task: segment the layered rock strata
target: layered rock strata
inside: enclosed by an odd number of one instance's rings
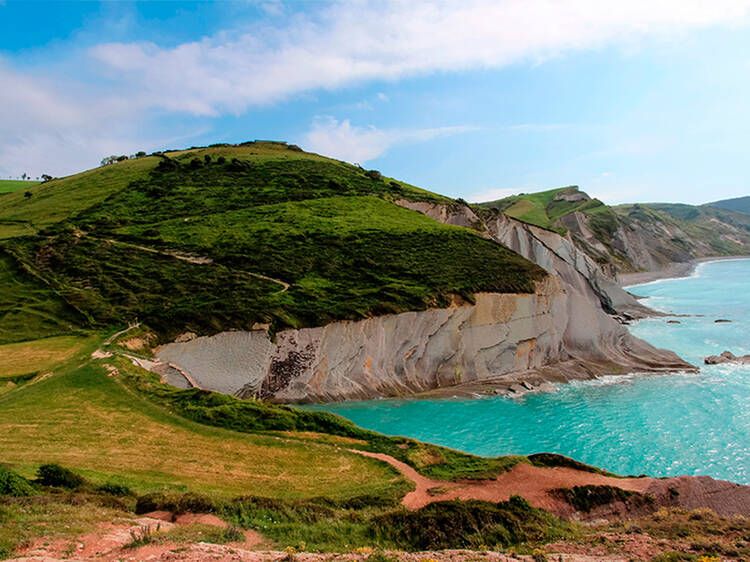
[[[408,206],[444,222],[482,228],[484,234],[544,267],[551,274],[530,294],[477,293],[475,305],[457,301],[452,307],[379,316],[359,321],[336,322],[320,327],[278,332],[273,342],[265,331],[230,332],[169,344],[157,350],[157,357],[187,373],[196,386],[242,397],[254,396],[280,402],[331,401],[422,394],[465,394],[527,390],[543,387],[544,381],[565,381],[633,371],[658,372],[693,368],[671,352],[657,349],[636,338],[607,312],[637,311],[637,302],[603,276],[597,276],[595,265],[569,241],[552,232],[530,226],[500,214],[480,219],[467,207],[454,208],[411,202]]]

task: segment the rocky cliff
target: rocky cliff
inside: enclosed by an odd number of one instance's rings
[[[493,212],[480,217],[468,207],[402,201],[401,204],[446,223],[471,226],[545,268],[552,275],[537,284],[534,294],[478,293],[473,304],[457,298],[451,307],[379,316],[359,321],[335,322],[320,327],[278,332],[273,342],[265,331],[226,332],[163,346],[156,351],[160,360],[183,369],[196,386],[244,397],[253,396],[281,402],[329,401],[407,395],[440,391],[451,393],[521,391],[541,386],[545,380],[564,381],[632,371],[664,371],[692,368],[671,352],[659,350],[634,337],[609,313],[639,310],[637,302],[600,272],[596,265],[568,239]]]

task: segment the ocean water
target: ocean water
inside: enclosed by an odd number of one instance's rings
[[[559,386],[555,393],[529,395],[520,399],[493,397],[474,399],[411,400],[384,400],[318,405],[310,408],[338,413],[361,426],[387,434],[407,436],[480,455],[527,454],[539,452],[555,452],[623,474],[666,476],[684,474],[705,475],[750,484],[750,366],[725,365],[703,366],[702,357],[728,349],[738,355],[750,353],[750,259],[703,263],[690,278],[660,281],[630,288],[632,292],[647,297],[647,305],[669,313],[691,315],[683,317],[646,319],[630,327],[633,333],[659,347],[670,348],[701,369],[699,373],[662,375],[633,374]],[[730,319],[732,323],[714,323],[719,318]],[[678,320],[681,324],[666,324],[668,319]]]

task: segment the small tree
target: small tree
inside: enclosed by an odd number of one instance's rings
[[[42,174],[42,176],[41,177],[43,182],[45,182],[49,181],[53,179],[53,177],[47,174]]]
[[[27,199],[33,196],[32,192],[28,191],[27,190],[24,194],[24,197]]]
[[[140,151],[135,154],[135,158],[141,158],[146,156],[146,152],[144,151]]]

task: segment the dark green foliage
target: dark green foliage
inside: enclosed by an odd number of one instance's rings
[[[7,496],[22,497],[30,496],[37,493],[32,483],[9,469],[0,465],[0,496],[9,495]]]
[[[512,496],[509,501],[496,504],[482,501],[461,501],[435,502],[416,511],[401,510],[377,517],[372,522],[377,539],[389,541],[406,550],[428,550],[462,548],[476,548],[485,545],[506,547],[526,542],[547,542],[567,535],[568,525],[542,510],[534,508],[520,496]]]
[[[97,487],[96,486],[96,491],[102,493],[120,497],[132,495],[132,491],[127,486],[120,484],[112,482],[107,482]]]
[[[69,470],[56,464],[46,464],[39,467],[37,471],[37,483],[44,486],[56,487],[70,489],[75,489],[81,487],[85,482],[83,478]]]
[[[124,245],[84,237],[80,239],[66,232],[54,239],[18,241],[16,248],[22,259],[36,267],[43,278],[74,308],[86,312],[94,326],[120,325],[136,318],[147,319],[150,326],[167,338],[188,329],[210,334],[225,329],[249,329],[274,302],[273,296],[278,290],[277,284],[240,273],[218,264],[200,265]]]
[[[651,496],[638,493],[607,485],[587,485],[585,486],[576,486],[572,488],[562,488],[550,491],[550,493],[563,499],[577,510],[587,513],[596,508],[618,502],[626,503],[630,507],[638,508],[654,502]]]
[[[15,342],[68,333],[86,324],[86,318],[73,308],[38,276],[23,268],[11,255],[7,254],[0,247],[0,343]]]
[[[581,471],[603,474],[617,477],[618,475],[611,473],[590,465],[583,463],[562,455],[551,453],[536,453],[528,456],[528,460],[535,466],[552,468],[557,467],[566,467]]]

